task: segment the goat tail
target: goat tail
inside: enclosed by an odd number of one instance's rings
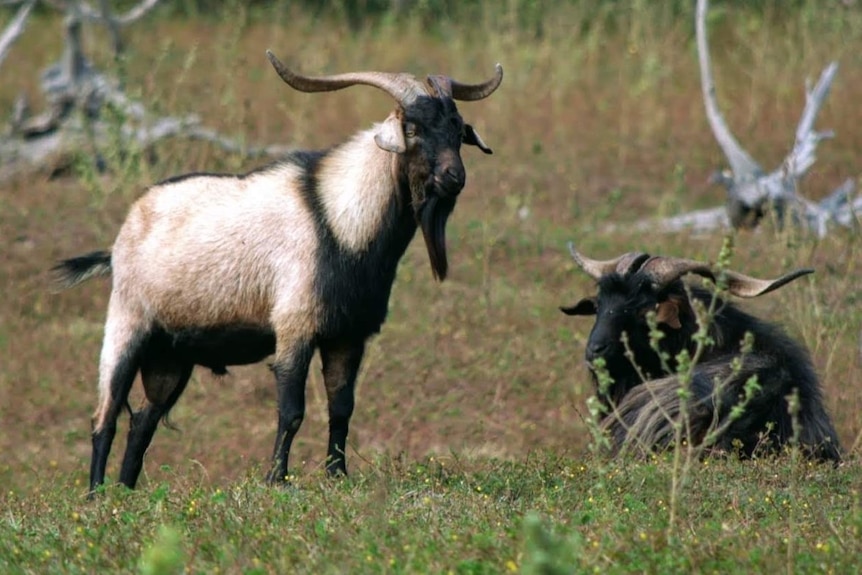
[[[51,270],[55,277],[55,283],[62,289],[69,288],[94,277],[109,275],[112,269],[111,260],[111,253],[107,251],[95,251],[90,253],[64,260],[55,265]]]

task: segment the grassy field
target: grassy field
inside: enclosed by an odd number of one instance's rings
[[[266,47],[303,72],[320,73],[372,68],[446,74],[470,82],[488,78],[496,61],[506,69],[503,85],[490,99],[458,106],[496,153],[463,152],[469,180],[449,224],[449,280],[435,284],[419,239],[402,261],[383,332],[371,343],[362,369],[348,450],[351,480],[332,483],[323,478],[327,410],[318,359],[310,374],[307,416],[292,453],[293,489],[267,489],[261,481],[275,431],[274,386],[264,365],[236,369],[223,378],[198,370],[171,417],[179,430],[161,428],[148,454],[139,491],[112,489],[92,503],[84,500],[101,333],[110,285],[98,280],[62,294],[50,293],[47,270],[58,259],[109,246],[130,204],[148,182],[186,171],[242,170],[259,165],[199,144],[176,140],[159,145],[149,163],[139,151],[109,154],[112,176],[77,168],[67,178],[22,180],[0,188],[0,286],[0,572],[11,573],[174,572],[178,566],[194,573],[313,573],[815,572],[842,573],[859,571],[862,469],[859,464],[862,301],[862,249],[856,236],[839,230],[822,241],[766,226],[735,237],[734,269],[772,278],[794,267],[813,266],[817,274],[744,306],[783,323],[810,348],[848,459],[839,469],[811,466],[789,457],[763,461],[705,460],[684,474],[671,458],[609,462],[592,453],[586,402],[593,390],[581,357],[591,322],[565,317],[556,309],[592,291],[591,281],[575,269],[564,246],[570,239],[592,257],[611,257],[631,249],[714,261],[724,237],[627,232],[625,223],[723,203],[724,191],[705,182],[723,158],[708,129],[699,88],[691,13],[675,14],[661,3],[636,1],[598,10],[589,2],[549,10],[539,26],[513,3],[450,22],[390,18],[352,33],[343,22],[279,8],[187,20],[156,14],[128,31],[127,91],[161,114],[198,113],[206,124],[253,142],[325,147],[385,117],[393,104],[378,91],[360,88],[326,95],[302,95],[281,84],[264,57]],[[836,129],[802,186],[808,198],[821,198],[848,177],[858,178],[862,138],[862,10],[813,1],[798,10],[715,8],[710,28],[719,102],[737,138],[769,170],[788,152],[804,102],[803,82],[836,58],[842,67],[817,126]],[[18,92],[26,91],[38,110],[38,72],[61,52],[60,19],[40,15],[0,68],[0,111],[9,111]],[[88,46],[98,64],[111,68],[103,32],[92,29]],[[124,418],[108,469],[114,478],[123,446]]]

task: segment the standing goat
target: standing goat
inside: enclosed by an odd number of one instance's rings
[[[244,175],[188,174],[154,185],[132,206],[110,252],[97,252],[63,261],[56,268],[65,287],[98,275],[114,275],[99,369],[99,403],[93,419],[90,491],[102,484],[118,417],[140,370],[147,404],[133,414],[119,480],[133,489],[142,468],[144,454],[159,423],[180,397],[196,364],[222,375],[228,366],[255,363],[274,353],[272,368],[277,384],[278,423],[270,482],[284,482],[291,444],[304,418],[306,377],[315,348],[320,350],[329,409],[328,473],[346,474],[345,445],[354,404],[355,382],[367,339],[379,331],[385,319],[396,267],[418,227],[422,229],[434,277],[443,281],[447,271],[445,224],[465,183],[465,169],[460,156],[462,142],[492,153],[472,127],[464,123],[453,100],[480,100],[492,94],[502,81],[502,67],[484,84],[466,85],[445,76],[428,76],[424,83],[405,73],[356,72],[323,77],[297,75],[267,51],[270,62],[285,83],[302,92],[334,91],[359,84],[380,88],[398,103],[385,121],[326,151],[295,151],[276,164]]]
[[[597,387],[600,381],[593,364],[601,358],[613,382],[599,396],[607,412],[602,421],[616,451],[632,448],[666,448],[675,438],[675,425],[683,425],[684,438],[698,445],[707,440],[723,451],[741,447],[741,452],[749,457],[760,444],[779,449],[797,434],[800,447],[813,459],[840,461],[839,441],[822,400],[820,385],[806,349],[776,326],[749,315],[728,301],[717,300],[708,328],[709,341],[692,372],[687,423],[679,421],[682,409],[677,360],[682,351],[694,358],[697,344],[694,336],[699,328],[695,299],[707,310],[715,295],[705,288],[684,285],[681,278],[689,272],[726,284],[729,294],[741,297],[756,297],[778,288],[814,270],[798,270],[774,280],[761,280],[730,271],[717,275],[709,265],[695,261],[630,252],[608,262],[588,259],[570,247],[575,262],[598,283],[598,295],[560,309],[568,315],[593,315],[597,316],[586,346],[586,359]],[[654,311],[656,324],[663,335],[658,339],[657,353],[646,314]],[[787,397],[796,392],[799,407],[794,420]],[[754,337],[749,350],[742,351],[743,342]],[[757,377],[758,389],[747,383],[753,375]]]

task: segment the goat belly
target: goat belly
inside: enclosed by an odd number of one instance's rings
[[[169,340],[171,349],[184,361],[209,368],[219,375],[225,372],[227,366],[253,364],[261,361],[275,352],[275,333],[267,327],[254,325],[227,325],[201,328],[189,328],[168,330],[162,330],[153,337],[163,337]]]

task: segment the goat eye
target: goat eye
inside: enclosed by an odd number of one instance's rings
[[[408,122],[404,126],[404,133],[407,138],[412,138],[416,137],[418,129],[416,125]]]

